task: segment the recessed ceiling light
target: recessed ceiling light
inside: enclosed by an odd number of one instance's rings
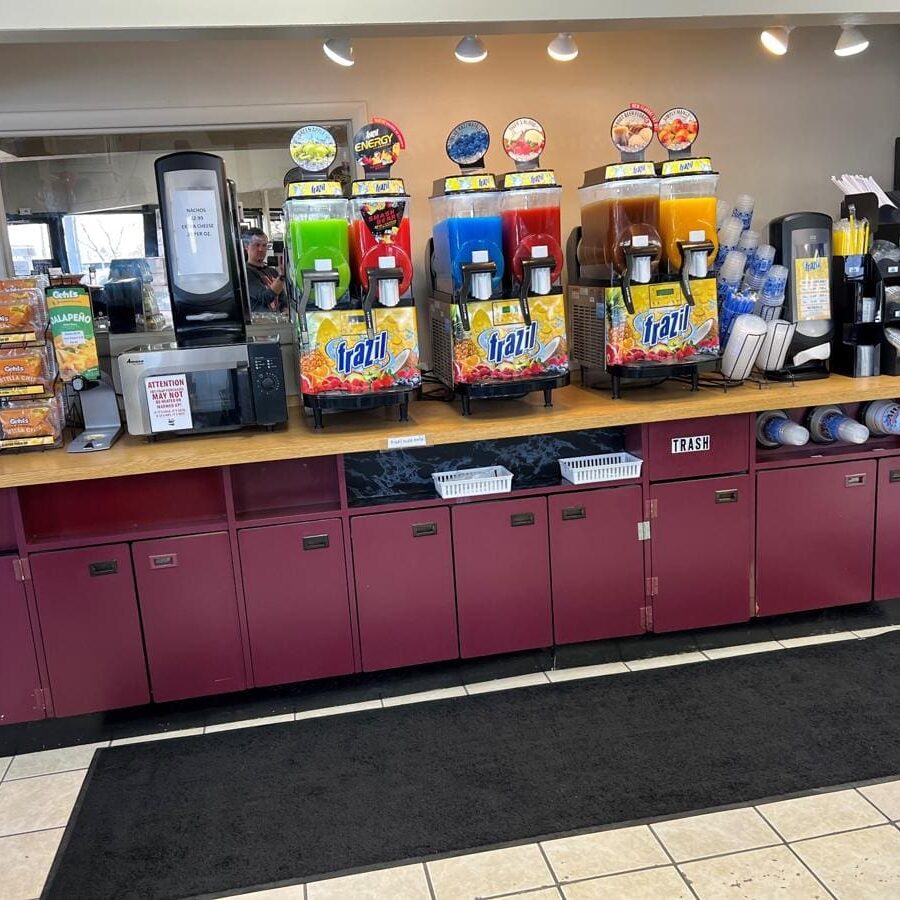
[[[549,42],[547,49],[549,56],[555,60],[562,61],[570,61],[575,59],[578,55],[578,48],[573,36],[571,33],[560,33]]]
[[[789,42],[789,35],[792,28],[784,26],[775,26],[763,30],[760,35],[760,40],[764,47],[772,54],[781,56],[787,53]]]
[[[866,50],[869,45],[869,41],[865,36],[857,27],[849,25],[844,25],[834,50],[835,55],[842,57],[849,56],[861,53]]]
[[[348,67],[354,65],[353,48],[349,39],[338,38],[326,40],[323,45],[323,50],[326,56],[332,61],[342,66]]]
[[[477,63],[482,61],[487,58],[488,53],[486,47],[477,35],[467,35],[458,42],[455,51],[455,55],[458,60],[467,63]]]

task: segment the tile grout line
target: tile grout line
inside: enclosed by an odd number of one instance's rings
[[[71,812],[67,817],[66,822],[61,825],[57,825],[45,828],[33,829],[5,834],[0,835],[0,841],[6,838],[17,837],[32,834],[62,830],[66,828],[71,817]]]
[[[893,821],[887,813],[881,809],[861,791],[859,787],[855,787],[851,789],[857,792],[862,799],[867,803],[880,815],[889,822]]]
[[[671,866],[685,885],[691,896],[699,900],[699,898],[691,883],[678,867],[673,856],[662,839],[653,828],[649,822],[647,827],[667,858],[671,861]]]
[[[797,859],[801,866],[809,872],[814,879],[822,888],[831,899],[838,900],[837,896],[833,893],[816,872],[799,854],[790,843],[786,843],[786,847],[793,857]]]
[[[3,783],[8,784],[24,781],[36,778],[51,777],[55,775],[68,774],[81,771],[86,771],[90,766],[90,762],[88,765],[76,768],[59,770],[50,772],[44,772],[14,777],[8,777],[3,779]]]
[[[814,879],[825,891],[828,896],[836,900],[835,896],[822,881],[817,874],[800,856],[786,839],[776,826],[762,811],[758,806],[752,807],[763,820],[782,840],[784,845],[787,849],[811,875]]]
[[[431,900],[436,900],[436,895],[431,878],[427,863],[423,862],[422,865],[427,886]]]
[[[536,845],[544,861],[553,880],[553,884],[559,889],[561,883],[561,879],[557,874],[543,846],[542,842],[538,841]]]

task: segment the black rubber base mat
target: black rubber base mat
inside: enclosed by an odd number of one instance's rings
[[[102,750],[97,754],[44,894],[50,898],[170,898],[259,886],[670,814],[900,774],[900,636],[887,636],[339,716]]]

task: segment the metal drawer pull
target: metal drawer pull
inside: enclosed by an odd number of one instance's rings
[[[586,518],[586,509],[582,506],[574,506],[572,507],[566,507],[562,509],[562,517],[563,521],[582,519]]]
[[[858,474],[848,475],[845,478],[845,487],[863,486],[866,482],[866,476],[863,472]]]
[[[149,557],[149,560],[152,568],[157,569],[176,567],[178,566],[178,559],[177,554],[167,554],[163,555],[153,555]]]
[[[739,493],[738,489],[725,489],[715,491],[715,501],[717,504],[724,503],[734,503],[738,501],[739,497]]]
[[[414,538],[437,535],[438,531],[437,522],[427,522],[425,523],[413,524],[412,529],[412,533]]]
[[[889,483],[895,483],[900,482],[900,469],[895,469],[889,471]]]
[[[532,512],[527,512],[523,513],[518,513],[510,516],[510,523],[511,527],[527,526],[534,525],[535,521],[535,514]]]
[[[304,537],[302,541],[303,550],[311,550],[324,549],[329,547],[329,534],[320,534]]]
[[[89,563],[89,575],[92,577],[114,574],[118,573],[118,562],[114,559],[105,561]]]

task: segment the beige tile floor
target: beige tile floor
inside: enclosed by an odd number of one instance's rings
[[[525,900],[655,900],[713,900],[717,898],[803,900],[816,898],[900,900],[900,772],[896,780],[833,791],[812,792],[807,796],[526,844],[240,895],[255,900],[461,900],[513,896]],[[34,900],[40,893],[93,755],[106,742],[0,759],[0,900]],[[241,727],[262,727],[296,719],[356,712],[404,703],[436,701],[447,697],[548,684],[553,681],[622,675],[624,663],[500,680],[458,689],[432,691],[386,701],[373,701],[291,715],[137,737],[112,743],[119,744],[195,735]],[[667,658],[667,664],[699,663],[708,658],[776,650],[769,643],[756,645]],[[862,639],[874,635],[864,631],[841,634],[844,640]],[[630,669],[648,668],[644,661],[627,664]]]

